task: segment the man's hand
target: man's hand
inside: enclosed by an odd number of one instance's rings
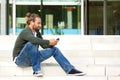
[[[59,40],[51,39],[49,41],[49,45],[53,46],[57,44]]]

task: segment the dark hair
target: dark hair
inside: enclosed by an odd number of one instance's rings
[[[36,17],[41,17],[37,14],[33,13],[32,14],[28,12],[25,17],[26,17],[26,23],[29,25],[32,20],[34,22]]]

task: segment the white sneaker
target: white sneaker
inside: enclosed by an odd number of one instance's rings
[[[38,72],[33,72],[33,75],[37,77],[43,77],[43,73],[40,71],[36,71]]]

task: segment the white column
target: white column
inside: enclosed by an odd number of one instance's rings
[[[13,35],[17,34],[16,33],[16,0],[12,0],[13,2],[12,1],[13,7],[12,8],[12,12],[13,16],[12,14],[12,18],[13,26],[12,24],[13,28]]]
[[[67,8],[67,20],[68,28],[72,28],[72,8]]]
[[[84,35],[84,29],[85,31],[84,26],[84,0],[81,0],[81,35]]]
[[[6,23],[6,0],[1,0],[1,28],[0,26],[1,30],[1,35],[5,35],[6,33],[6,26],[7,28]]]

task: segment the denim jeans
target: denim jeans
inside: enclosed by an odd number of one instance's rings
[[[74,66],[69,63],[71,62],[68,61],[57,47],[47,48],[42,50],[38,50],[38,49],[37,45],[33,44],[30,42],[28,42],[21,51],[20,53],[17,57],[15,63],[19,66],[32,66],[34,72],[35,71],[40,71],[41,70],[40,63],[45,60],[51,57],[52,55],[58,63],[67,74],[72,68],[73,70]]]

